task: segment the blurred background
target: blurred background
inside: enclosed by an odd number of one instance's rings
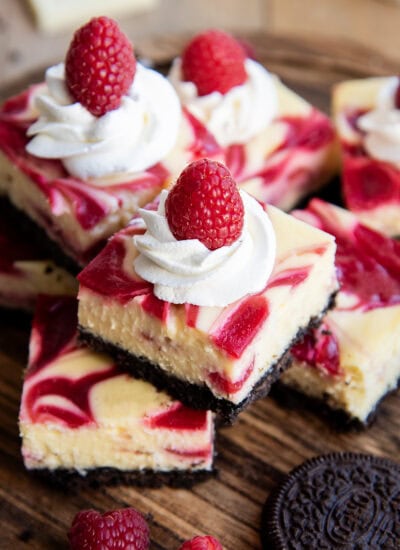
[[[158,36],[192,32],[210,26],[223,28],[244,35],[256,32],[262,32],[297,39],[316,42],[320,48],[333,42],[341,44],[338,52],[361,46],[365,48],[364,65],[370,63],[376,69],[382,62],[382,73],[387,63],[395,68],[400,61],[399,36],[400,20],[400,0],[184,0],[0,0],[0,88],[16,84],[27,75],[63,59],[73,30],[94,15],[106,14],[114,16],[139,50],[151,56],[154,45],[158,56],[162,48],[162,41],[153,39]]]

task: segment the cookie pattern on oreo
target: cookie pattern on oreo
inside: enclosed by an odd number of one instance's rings
[[[283,483],[268,499],[264,508],[261,534],[264,550],[333,550],[398,550],[400,546],[400,465],[388,460],[370,455],[351,453],[334,453],[320,456],[307,461],[292,471]]]

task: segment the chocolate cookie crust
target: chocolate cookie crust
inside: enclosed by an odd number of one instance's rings
[[[326,550],[334,548],[338,550],[394,550],[399,548],[400,532],[400,465],[389,460],[371,455],[352,453],[334,453],[319,456],[305,462],[290,472],[281,486],[268,498],[263,511],[261,536],[264,550],[310,550],[315,549]]]
[[[47,469],[34,469],[29,471],[54,486],[63,490],[74,492],[88,486],[95,488],[106,486],[129,485],[139,487],[154,488],[158,488],[166,485],[175,488],[190,488],[194,485],[217,475],[216,470],[195,470],[191,471],[183,470],[173,470],[164,472],[147,469],[132,471],[124,471],[108,467],[102,467],[89,470],[82,474],[75,470],[62,468],[53,470]]]
[[[361,431],[371,426],[375,421],[378,415],[381,404],[389,395],[396,392],[400,387],[400,377],[396,387],[385,394],[381,398],[370,412],[364,421],[351,415],[343,409],[335,408],[329,404],[325,395],[321,398],[310,396],[294,388],[279,381],[274,385],[270,394],[273,399],[286,408],[293,409],[300,411],[304,410],[308,410],[320,416],[322,415],[331,426],[339,432],[356,431]]]

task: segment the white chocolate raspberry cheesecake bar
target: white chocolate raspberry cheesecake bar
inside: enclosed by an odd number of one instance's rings
[[[191,410],[162,392],[157,391],[151,384],[132,378],[117,367],[110,357],[93,352],[77,342],[77,298],[41,296],[38,302],[31,335],[29,364],[25,374],[19,418],[24,464],[29,469],[63,482],[82,480],[98,484],[119,482],[158,485],[164,482],[183,486],[202,479],[213,470],[213,420],[211,412]]]
[[[29,235],[24,233],[15,222],[9,208],[8,200],[0,199],[0,306],[13,309],[32,310],[38,295],[43,293],[57,295],[63,294],[76,296],[78,288],[76,279],[65,270],[59,267],[49,260],[41,247],[32,242]]]
[[[343,162],[342,187],[343,196],[346,206],[356,214],[363,223],[390,236],[400,236],[400,98],[398,77],[376,77],[344,82],[335,87],[333,93],[333,114],[342,149]]]
[[[305,396],[311,397],[319,405],[326,405],[347,421],[353,421],[357,424],[367,424],[381,399],[389,392],[396,388],[400,374],[400,243],[366,227],[352,213],[318,199],[313,199],[305,210],[293,212],[295,216],[335,236],[337,243],[336,264],[341,287],[337,296],[335,308],[327,313],[320,327],[308,334],[304,340],[292,349],[294,363],[282,376],[280,384],[293,389]]]
[[[228,420],[234,417],[247,403],[266,392],[288,363],[286,353],[291,345],[328,307],[337,287],[334,264],[335,245],[333,237],[306,224],[271,206],[263,207],[244,191],[238,191],[227,169],[219,163],[204,160],[188,165],[170,192],[163,191],[157,210],[141,211],[144,220],[137,218],[125,229],[113,236],[103,250],[79,275],[79,324],[82,337],[93,346],[108,351],[136,376],[150,380],[190,406],[214,409]]]
[[[195,36],[184,49],[182,56],[174,60],[169,77],[180,98],[183,107],[205,125],[222,149],[223,162],[227,165],[240,187],[260,201],[288,210],[297,204],[303,197],[319,188],[337,172],[339,167],[337,145],[333,128],[329,118],[285,86],[276,76],[270,74],[260,63],[246,57],[242,45],[231,36],[219,30],[210,30]]]
[[[34,85],[21,94],[6,101],[0,111],[0,189],[7,193],[14,206],[28,218],[42,241],[46,238],[54,245],[52,251],[72,269],[85,265],[102,247],[109,236],[126,225],[137,209],[150,201],[175,177],[174,167],[179,166],[178,173],[187,162],[201,156],[213,156],[219,153],[219,148],[202,124],[188,113],[182,113],[178,97],[170,83],[160,74],[136,62],[131,45],[112,20],[102,17],[94,19],[76,32],[69,48],[65,62],[47,69],[45,83]],[[164,161],[169,156],[168,165]]]

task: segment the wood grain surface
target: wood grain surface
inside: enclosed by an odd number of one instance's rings
[[[400,393],[389,396],[382,405],[376,423],[366,431],[357,433],[338,433],[322,419],[310,412],[286,409],[269,398],[257,402],[241,415],[234,426],[220,430],[217,441],[219,476],[189,490],[163,489],[139,489],[124,487],[85,489],[75,494],[68,494],[50,487],[25,471],[21,460],[17,420],[23,368],[26,360],[30,324],[28,318],[18,314],[1,314],[0,319],[0,549],[67,549],[66,534],[75,512],[90,507],[103,511],[130,505],[151,516],[152,549],[176,550],[182,541],[197,534],[207,533],[218,537],[226,550],[256,550],[260,548],[259,534],[261,509],[266,498],[284,474],[307,458],[324,452],[346,450],[368,452],[400,461]],[[328,111],[330,86],[340,80],[372,74],[391,74],[398,71],[389,61],[361,48],[348,48],[345,44],[302,42],[272,36],[254,35],[250,37],[260,59],[295,89],[324,110]],[[160,61],[166,60],[178,52],[182,40],[165,37],[143,48],[143,53]],[[21,75],[20,85],[27,84],[33,75]],[[2,89],[1,96],[7,95],[12,89]],[[36,68],[35,79],[40,75],[40,68]]]

